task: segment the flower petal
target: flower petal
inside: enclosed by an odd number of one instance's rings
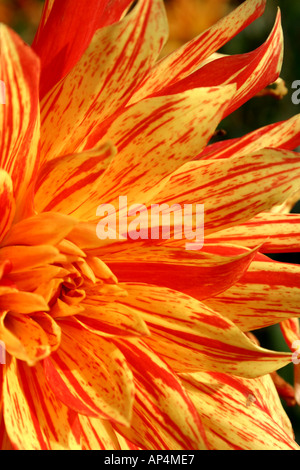
[[[12,446],[7,433],[6,431],[2,410],[0,413],[0,446],[1,450],[14,450],[12,447]]]
[[[0,336],[6,345],[6,350],[17,358],[27,362],[28,366],[33,366],[38,361],[46,357],[51,353],[51,348],[46,333],[40,325],[32,319],[26,315],[8,314],[9,315],[1,314]]]
[[[17,245],[31,245],[31,246],[43,244],[55,245],[61,241],[74,228],[77,223],[77,220],[62,214],[52,212],[46,213],[47,212],[24,219],[16,224],[14,224],[6,238],[2,241],[2,246]]]
[[[154,64],[163,45],[166,31],[166,21],[164,8],[161,0],[139,0],[135,8],[120,22],[97,31],[81,59],[71,71],[42,101],[42,150],[43,160],[57,157],[75,152],[82,141],[91,130],[127,102],[134,88]]]
[[[26,214],[32,212],[32,194],[38,153],[39,133],[39,102],[38,98],[39,78],[39,60],[29,47],[20,39],[18,35],[1,23],[0,30],[1,68],[1,79],[5,82],[6,94],[6,102],[1,108],[0,123],[1,134],[8,137],[2,140],[0,151],[0,167],[8,172],[12,178],[16,202],[18,210],[18,217],[22,214]]]
[[[37,312],[32,315],[32,319],[41,327],[47,336],[48,342],[52,352],[58,349],[61,341],[61,330],[59,326],[50,315],[43,312]]]
[[[70,410],[58,400],[46,381],[43,369],[41,363],[37,363],[35,367],[29,367],[25,364],[12,358],[7,367],[3,393],[4,397],[4,416],[5,424],[9,437],[16,449],[23,450],[57,450],[80,449],[80,426],[76,414]]]
[[[133,397],[133,384],[131,374],[122,354],[114,345],[102,338],[87,331],[74,322],[60,321],[59,323],[63,332],[60,348],[44,361],[47,379],[59,399],[73,409],[81,414],[92,416],[128,424],[130,420]]]
[[[288,318],[280,323],[280,328],[282,333],[289,348],[293,351],[297,348],[293,348],[293,345],[294,341],[298,341],[300,338],[300,328],[299,319],[297,318]]]
[[[269,258],[259,255],[236,285],[232,287],[220,295],[204,301],[209,307],[219,312],[237,324],[239,328],[245,331],[249,331],[275,324],[289,317],[295,317],[300,316],[300,266],[272,261]]]
[[[297,153],[274,149],[265,149],[251,155],[233,157],[229,159],[215,160],[208,160],[193,162],[184,165],[164,180],[153,190],[149,199],[161,203],[176,204],[205,202],[205,231],[206,235],[246,221],[260,213],[268,210],[284,201],[299,188],[300,168],[300,157]]]
[[[97,418],[93,418],[88,416],[79,415],[79,419],[81,426],[82,433],[81,434],[81,446],[82,450],[120,450],[120,446],[115,432],[112,426],[108,421]]]
[[[13,450],[9,439],[7,434],[3,416],[3,386],[5,370],[5,365],[1,363],[0,372],[0,449],[3,450]]]
[[[184,163],[194,158],[207,143],[212,135],[235,92],[235,85],[224,87],[212,87],[195,89],[176,95],[150,98],[125,109],[120,114],[115,115],[109,128],[102,136],[98,133],[104,133],[102,127],[97,129],[99,132],[86,142],[88,147],[101,138],[113,141],[119,151],[117,155],[103,174],[101,183],[94,195],[83,202],[76,215],[84,220],[94,220],[99,201],[112,202],[121,194],[126,194],[128,204],[145,199],[149,190],[165,177],[174,171]]]
[[[156,67],[153,68],[135,94],[131,102],[136,102],[153,93],[186,77],[198,68],[205,59],[218,50],[233,37],[245,28],[256,19],[261,16],[264,11],[266,2],[265,0],[246,0],[236,9],[217,23],[183,46],[157,63]]]
[[[18,245],[20,246],[9,246],[0,248],[0,263],[6,260],[10,260],[13,267],[13,271],[14,273],[23,271],[45,265],[45,264],[54,262],[59,254],[59,250],[53,246],[49,245],[25,246]]]
[[[232,243],[238,245],[246,246],[251,248],[263,244],[261,251],[264,253],[277,253],[300,252],[300,215],[296,214],[285,214],[261,213],[248,221],[230,228],[213,233],[206,238],[207,243]]]
[[[41,212],[50,211],[55,211],[70,214],[96,194],[99,192],[101,176],[112,158],[116,154],[116,150],[111,144],[107,143],[90,151],[78,154],[59,157],[47,163],[40,169],[38,181],[35,190],[35,205],[37,210]],[[95,216],[96,205],[93,216]]]
[[[19,313],[26,314],[41,311],[48,311],[49,307],[43,298],[39,295],[34,293],[18,291],[18,292],[7,293],[0,296],[0,310],[10,310]]]
[[[211,160],[218,159],[223,159],[240,155],[244,155],[258,151],[263,148],[279,148],[289,150],[294,150],[300,145],[300,113],[288,120],[272,124],[256,130],[242,137],[228,140],[207,146],[198,156],[197,159],[207,159]]]
[[[75,10],[73,0],[46,0],[44,7],[43,13],[37,33],[32,46],[34,51],[38,54],[41,60],[42,71],[41,78],[41,97],[45,96],[48,91],[76,65],[90,43],[95,32],[101,27],[119,20],[126,9],[133,0],[85,0],[78,3]],[[56,40],[52,41],[55,35]]]
[[[136,389],[132,420],[129,427],[122,426],[114,424],[115,429],[136,445],[149,450],[162,448],[175,450],[182,449],[206,449],[205,434],[201,423],[196,414],[195,410],[176,377],[166,364],[148,347],[141,340],[127,341],[120,340],[116,343],[125,356],[133,372]]]
[[[76,315],[76,319],[82,326],[95,334],[106,337],[116,336],[127,337],[136,337],[148,335],[149,331],[146,324],[142,319],[135,311],[124,305],[117,304],[116,302],[112,302],[100,306],[86,305],[84,311],[78,315]]]
[[[211,450],[298,450],[299,448],[294,439],[291,425],[283,409],[270,376],[266,376],[255,379],[244,379],[233,377],[220,373],[196,373],[182,376],[182,382],[193,402],[204,424]]]
[[[274,371],[290,362],[290,355],[285,353],[278,353],[261,348],[251,342],[232,322],[193,298],[169,289],[152,286],[126,283],[125,286],[129,296],[121,302],[136,309],[146,323],[152,335],[144,338],[144,342],[163,358],[175,372],[184,372],[202,370],[224,371],[236,375],[247,377],[256,377]]]
[[[7,172],[0,169],[0,211],[1,215],[0,226],[0,241],[3,239],[7,232],[10,228],[15,212],[15,204],[13,190],[13,185],[10,177]]]
[[[228,56],[210,62],[187,77],[159,91],[158,95],[178,93],[200,86],[216,86],[225,85],[237,83],[237,91],[226,110],[223,117],[226,117],[259,92],[271,83],[275,82],[279,76],[281,69],[283,58],[283,35],[281,25],[281,15],[279,10],[274,28],[267,41],[258,49],[250,53],[240,55]]]
[[[115,274],[120,281],[148,283],[171,288],[192,296],[200,300],[216,295],[234,285],[246,270],[254,257],[255,251],[247,250],[226,256],[219,256],[217,246],[210,246],[212,253],[204,251],[209,249],[209,245],[200,252],[188,252],[182,249],[172,249],[165,247],[138,246],[135,251],[133,242],[127,251],[122,249],[123,244],[113,256],[113,247],[109,248],[109,253],[101,254],[102,258]]]

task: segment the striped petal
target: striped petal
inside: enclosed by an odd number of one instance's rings
[[[167,86],[177,82],[189,75],[198,68],[205,59],[218,50],[233,37],[245,28],[256,19],[264,12],[266,0],[247,0],[232,12],[210,28],[159,62],[157,64],[148,75],[133,97],[132,101],[139,101],[145,97]]]
[[[294,351],[297,348],[293,348],[293,344],[294,342],[299,340],[300,338],[300,330],[299,319],[297,318],[289,318],[280,323],[280,326],[282,333],[289,348]]]
[[[170,449],[174,450],[187,449],[206,449],[206,443],[204,430],[194,408],[177,378],[165,363],[148,347],[141,341],[117,341],[118,346],[124,354],[133,372],[136,390],[132,416],[130,427],[121,426],[114,424],[116,430],[136,445],[149,450],[156,449]]]
[[[254,344],[231,322],[195,299],[172,290],[153,286],[126,283],[126,289],[129,295],[122,302],[138,311],[150,330],[151,336],[144,338],[144,343],[146,343],[170,365],[175,372],[183,372],[204,370],[223,371],[245,377],[256,377],[273,371],[289,363],[291,359],[289,354],[270,351],[261,348]]]
[[[47,163],[40,169],[38,181],[35,190],[35,207],[39,212],[54,211],[70,214],[76,212],[77,208],[94,197],[100,190],[100,182],[102,174],[112,158],[116,153],[115,148],[110,144],[104,144],[98,148],[83,153],[59,157]],[[95,216],[97,204],[92,214]],[[99,196],[96,202],[99,203]]]
[[[205,203],[205,235],[247,221],[259,213],[268,210],[284,201],[299,188],[300,168],[300,159],[299,154],[282,150],[266,149],[250,155],[233,157],[229,159],[197,161],[186,164],[160,183],[151,193],[151,199],[159,203],[177,204],[190,203]]]
[[[103,175],[100,187],[94,197],[88,199],[89,207],[85,208],[86,204],[84,200],[78,214],[81,219],[95,219],[95,213],[100,200],[106,203],[114,201],[117,195],[126,194],[129,203],[145,199],[148,191],[166,176],[197,155],[200,149],[206,146],[235,92],[235,85],[226,87],[214,87],[196,89],[175,95],[150,98],[125,109],[121,114],[113,117],[113,122],[102,138],[112,140],[118,149],[118,154],[111,163]],[[100,139],[104,129],[99,128],[98,133],[88,140],[86,145],[90,146]]]
[[[252,248],[259,245],[263,244],[261,251],[264,253],[277,253],[300,252],[300,215],[296,214],[284,214],[262,213],[242,224],[223,230],[214,233],[208,236],[206,240],[209,243],[231,243]]]
[[[234,285],[247,269],[255,255],[255,251],[245,250],[241,255],[241,250],[236,254],[224,256],[218,254],[219,247],[211,246],[211,252],[205,252],[209,247],[199,252],[190,253],[182,249],[172,249],[165,247],[147,247],[140,246],[135,250],[129,243],[129,249],[122,251],[122,244],[114,257],[113,247],[109,248],[109,253],[103,254],[102,258],[115,274],[121,282],[143,282],[174,289],[192,296],[200,300],[216,295]]]
[[[133,0],[89,0],[81,1],[74,10],[74,4],[72,0],[46,0],[38,31],[32,46],[34,51],[38,54],[41,60],[42,71],[41,76],[41,88],[40,93],[42,98],[62,78],[74,67],[81,57],[90,43],[95,32],[100,28],[108,24],[118,21],[131,2]],[[57,39],[53,42],[53,36]]]
[[[33,366],[40,360],[51,354],[51,349],[47,335],[42,327],[35,321],[26,315],[8,314],[9,315],[1,314],[0,336],[6,345],[6,350],[17,358],[27,362],[28,366]]]
[[[107,421],[96,418],[89,417],[87,416],[79,415],[79,419],[81,427],[81,446],[82,450],[120,450],[120,446],[115,432],[111,424]]]
[[[40,312],[32,314],[32,319],[42,328],[44,332],[47,336],[48,342],[52,352],[58,349],[61,341],[61,330],[58,324],[54,321],[52,317],[44,312]]]
[[[279,76],[281,69],[283,57],[283,35],[281,25],[281,15],[279,11],[277,17],[273,30],[268,39],[261,47],[251,53],[224,57],[210,62],[184,79],[177,82],[170,86],[159,91],[158,94],[175,94],[199,86],[217,86],[237,83],[237,91],[226,110],[223,117],[226,117],[268,85],[275,82]]]
[[[289,317],[295,317],[300,316],[300,266],[272,261],[269,258],[259,255],[236,285],[232,287],[222,294],[211,299],[205,300],[207,305],[233,321],[241,330],[248,331],[264,327],[277,323]]]
[[[133,384],[131,374],[121,352],[112,344],[104,339],[85,330],[74,322],[63,322],[59,322],[63,332],[60,348],[44,361],[47,379],[58,398],[72,409],[84,415],[117,421],[127,425],[130,420],[133,397]]]
[[[92,128],[111,115],[121,106],[127,102],[134,88],[154,64],[162,47],[166,33],[166,21],[164,8],[161,0],[139,0],[134,10],[120,22],[97,31],[81,59],[71,71],[42,101],[42,150],[43,158],[53,159],[58,156],[73,153]]]
[[[300,331],[300,326],[298,318],[289,318],[280,323],[281,331],[287,344],[289,348],[293,351],[292,360],[294,364],[294,385],[293,394],[289,388],[289,384],[283,384],[279,390],[284,399],[287,399],[288,404],[291,399],[292,401],[292,405],[295,405],[295,401],[299,406],[300,402],[300,370],[299,353]]]
[[[3,388],[5,369],[5,365],[2,364],[0,368],[0,449],[3,450],[13,450],[9,439],[7,433],[4,421],[3,412]]]
[[[1,106],[0,127],[2,137],[0,151],[0,167],[8,172],[12,178],[18,211],[18,215],[30,213],[32,209],[32,192],[37,161],[39,137],[39,103],[38,99],[39,77],[39,62],[37,57],[32,51],[18,36],[18,35],[1,23],[0,30],[1,68],[1,79],[5,82],[6,94],[6,104]]]
[[[218,159],[223,159],[235,156],[244,155],[258,151],[263,148],[279,148],[289,150],[294,150],[300,145],[300,113],[288,120],[272,124],[256,130],[242,137],[221,142],[207,146],[198,156],[197,159],[207,159],[211,160]]]
[[[199,373],[195,374],[183,374],[182,382],[193,402],[205,427],[210,450],[300,450],[294,439],[291,425],[283,409],[271,378],[266,376],[253,380],[237,378],[220,373]]]
[[[80,449],[80,425],[77,416],[57,399],[46,380],[41,363],[39,363],[34,367],[29,367],[22,362],[12,358],[7,367],[3,393],[4,397],[4,419],[7,432],[10,439],[13,444],[14,448],[21,450],[57,450]]]
[[[12,446],[7,433],[6,430],[2,412],[0,412],[0,449],[3,450],[14,450]]]
[[[114,302],[99,306],[87,305],[82,313],[76,316],[76,320],[85,328],[90,331],[101,336],[108,337],[116,336],[127,337],[132,337],[148,335],[149,331],[146,324],[134,310]]]
[[[13,185],[10,177],[6,171],[0,170],[0,211],[1,215],[0,226],[0,241],[2,240],[10,228],[15,212],[15,204],[13,190]]]

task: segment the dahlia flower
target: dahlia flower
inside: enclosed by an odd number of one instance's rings
[[[270,212],[299,189],[300,157],[294,150],[300,142],[300,116],[265,127],[236,140],[209,145],[219,121],[279,77],[283,46],[280,12],[267,42],[251,53],[230,57],[213,56],[219,48],[264,12],[265,0],[247,0],[221,21],[161,61],[158,57],[167,37],[167,24],[162,0],[141,0],[128,12],[131,0],[83,0],[74,7],[72,0],[46,0],[40,25],[31,49],[9,28],[1,24],[1,78],[6,88],[6,104],[1,105],[0,236],[0,339],[6,346],[6,364],[0,365],[0,446],[8,449],[299,449],[277,391],[288,387],[275,380],[277,370],[291,362],[291,354],[267,350],[257,344],[250,331],[280,322],[287,342],[298,336],[296,317],[300,316],[299,289],[300,268],[270,260],[265,253],[299,250],[299,216]],[[97,208],[101,203],[115,204],[120,195],[128,197],[128,204],[205,204],[205,242],[201,251],[186,251],[183,240],[101,240],[96,236]],[[296,367],[296,396],[298,400],[298,371]]]

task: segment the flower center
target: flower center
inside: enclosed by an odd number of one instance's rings
[[[112,302],[121,295],[126,295],[125,291],[119,286],[115,277],[106,265],[98,258],[90,255],[82,250],[70,240],[64,239],[56,244],[35,245],[9,244],[8,240],[13,239],[9,232],[0,246],[0,340],[4,342],[8,353],[32,365],[49,355],[59,347],[61,336],[61,328],[67,316],[69,321],[77,321],[76,316],[80,314],[80,319],[92,309],[98,308],[105,303]],[[32,240],[36,240],[33,233]]]

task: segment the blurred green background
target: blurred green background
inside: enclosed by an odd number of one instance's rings
[[[269,0],[264,16],[251,25],[219,51],[228,54],[238,54],[248,52],[257,48],[265,41],[273,27],[278,6],[281,10],[285,42],[285,49],[284,62],[281,75],[286,84],[288,93],[281,101],[271,96],[255,97],[223,121],[220,127],[226,130],[226,138],[232,138],[241,136],[259,127],[289,118],[300,112],[300,105],[294,105],[291,98],[293,91],[291,85],[296,80],[300,80],[300,2],[293,0]],[[205,27],[241,3],[243,1],[233,0],[165,0],[171,24],[172,41],[178,46],[205,26]],[[31,43],[40,17],[43,0],[0,0],[0,21],[7,23],[21,35],[26,42]],[[278,326],[255,332],[263,346],[276,350],[288,350]],[[297,441],[300,445],[300,406],[292,408],[285,407],[294,427]],[[274,259],[300,264],[299,254],[291,254],[284,256],[274,256]],[[292,364],[279,372],[283,377],[291,383],[293,382],[293,369]],[[174,6],[178,7],[175,16],[171,10]],[[300,212],[300,203],[292,211]]]

